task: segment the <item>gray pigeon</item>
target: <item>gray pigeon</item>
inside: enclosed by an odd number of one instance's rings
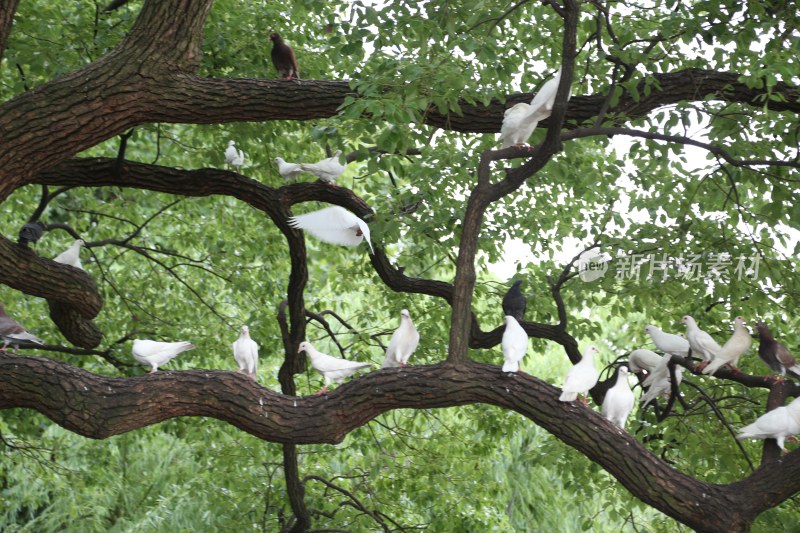
[[[512,316],[518,321],[523,321],[527,301],[525,297],[521,292],[520,287],[522,280],[516,280],[512,286],[505,295],[502,302],[502,308],[505,316]]]
[[[5,311],[4,304],[0,303],[0,337],[3,341],[3,345],[0,350],[4,352],[9,345],[14,346],[15,353],[20,344],[34,344],[43,345],[44,341],[31,334],[15,320],[8,315]]]
[[[43,226],[39,223],[27,223],[23,225],[19,232],[18,244],[27,247],[29,243],[35,243],[40,239],[43,233]]]

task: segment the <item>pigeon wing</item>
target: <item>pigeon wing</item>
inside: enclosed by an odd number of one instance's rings
[[[527,351],[528,345],[528,335],[515,319],[512,317],[507,320],[505,330],[502,339],[502,349],[504,357],[504,363],[502,369],[505,372],[515,372],[519,370],[519,363],[524,357]]]
[[[356,246],[361,243],[365,236],[369,235],[367,226],[367,234],[361,228],[361,224],[366,225],[363,221],[342,207],[334,206],[302,215],[294,216],[289,219],[289,225],[294,228],[305,230],[317,238],[327,243],[351,246]],[[357,231],[352,228],[357,228]]]
[[[638,349],[632,351],[629,356],[629,367],[631,372],[638,372],[645,370],[648,372],[652,372],[661,360],[661,356],[650,350],[646,349]]]

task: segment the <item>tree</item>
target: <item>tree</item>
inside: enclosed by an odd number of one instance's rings
[[[130,5],[106,15],[88,2],[66,12],[47,4],[7,2],[0,10],[0,31],[5,101],[0,107],[0,198],[10,211],[0,244],[0,278],[15,303],[47,299],[51,322],[71,345],[46,345],[53,357],[0,355],[0,408],[32,408],[72,432],[100,440],[178,417],[215,417],[261,440],[282,444],[282,465],[292,516],[281,520],[285,530],[306,531],[321,511],[308,508],[303,492],[312,480],[347,497],[347,503],[385,530],[401,525],[330,479],[303,475],[298,467],[298,445],[337,443],[384,412],[484,404],[519,413],[599,465],[639,500],[700,531],[747,531],[759,515],[800,491],[800,452],[781,457],[774,442],[764,443],[761,466],[745,474],[707,475],[708,456],[690,423],[700,414],[730,428],[756,417],[766,389],[770,408],[799,393],[797,385],[761,377],[763,367],[698,379],[681,413],[671,397],[663,427],[624,433],[587,407],[557,401],[559,389],[534,375],[503,375],[496,363],[502,329],[491,269],[506,253],[507,239],[522,239],[540,256],[523,271],[536,305],[523,325],[539,353],[557,345],[573,364],[580,359],[579,343],[592,338],[620,357],[644,339],[641,326],[691,313],[719,329],[731,315],[763,316],[790,337],[797,293],[792,245],[800,214],[795,208],[799,101],[793,55],[798,21],[790,5],[656,2],[649,8],[622,2],[386,4],[312,2],[261,6],[231,1],[168,0]],[[307,369],[297,345],[320,330],[344,353],[379,348],[391,326],[370,333],[367,325],[404,304],[427,318],[423,364],[368,373],[324,396],[298,395],[297,377]],[[141,378],[117,352],[136,335],[201,339],[192,368],[230,358],[222,335],[205,330],[256,316],[274,308],[275,325],[263,328],[262,359],[281,358],[278,393],[226,370],[183,370]],[[371,224],[375,254],[312,244],[286,221],[303,202],[340,204]],[[526,100],[559,64],[562,75],[553,111],[533,137],[535,148],[492,149],[505,107]],[[345,147],[358,176],[336,188],[317,182],[282,184],[269,167],[275,154],[310,161],[323,150],[312,146]],[[561,266],[553,254],[568,237],[610,253],[617,275],[582,284],[575,273],[579,257]],[[268,58],[266,18],[285,22],[281,32],[298,53],[303,81],[275,80]],[[56,229],[87,238],[94,265],[89,274],[46,259]],[[694,252],[721,268],[748,257],[735,276],[667,276],[670,257],[684,268]],[[219,167],[228,125],[236,123],[235,135],[251,159],[241,173],[203,166],[209,158]],[[45,221],[48,235],[35,253],[11,241],[21,221]],[[663,278],[632,275],[659,259]],[[745,447],[724,455],[728,467],[749,458]],[[689,147],[708,154],[702,164],[688,162]],[[56,329],[39,320],[36,331],[55,339]],[[715,435],[715,447],[736,446],[730,436]],[[32,330],[37,310],[16,316]],[[359,315],[344,296],[361,292]],[[627,154],[610,141],[629,138]],[[610,380],[592,390],[599,402]],[[528,92],[510,95],[517,79]],[[699,374],[690,358],[679,363]],[[690,448],[673,458],[675,446]]]

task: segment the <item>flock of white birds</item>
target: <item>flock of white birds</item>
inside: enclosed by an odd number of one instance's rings
[[[632,350],[627,366],[619,366],[615,384],[607,390],[601,408],[602,415],[623,429],[635,403],[634,394],[628,382],[629,371],[646,376],[641,384],[646,391],[641,398],[642,409],[661,395],[668,397],[672,392],[671,374],[675,379],[676,388],[680,385],[684,368],[675,364],[670,374],[671,357],[701,356],[704,360],[697,368],[710,375],[727,366],[737,373],[737,362],[751,346],[752,339],[741,316],[733,320],[733,335],[721,346],[711,335],[700,329],[692,316],[683,316],[682,321],[686,328],[686,336],[667,333],[652,325],[644,329],[664,356],[647,349]],[[372,254],[369,227],[363,220],[342,207],[332,206],[289,218],[289,226],[307,231],[324,242],[355,247],[366,239]],[[530,103],[519,103],[506,110],[500,134],[501,148],[524,145],[540,121],[550,117],[561,76],[560,68],[552,80],[546,82]],[[504,360],[502,372],[517,373],[527,350],[529,338],[521,324],[526,302],[517,281],[504,298],[505,327],[501,343]],[[775,439],[783,450],[785,438],[800,433],[800,397],[786,406],[775,408],[740,430],[736,438]],[[326,393],[331,382],[337,383],[372,364],[338,358],[318,351],[308,341],[300,343],[298,351],[307,353],[313,368],[324,377],[324,387],[317,394]],[[570,402],[587,395],[597,383],[600,375],[593,362],[598,349],[590,346],[565,376],[559,401]],[[382,368],[405,366],[418,346],[420,337],[408,311],[402,309],[400,326],[394,332],[387,347]],[[183,352],[196,347],[188,341],[165,342],[136,338],[131,351],[138,362],[151,367],[150,374]],[[346,165],[340,162],[342,151],[336,151],[332,156],[315,163],[288,163],[279,157],[275,159],[280,175],[288,180],[308,171],[330,186],[345,171]],[[784,376],[788,373],[800,378],[800,367],[786,348],[774,339],[765,323],[759,322],[755,326],[760,335],[759,355],[770,368]],[[243,326],[239,338],[231,345],[239,371],[256,380],[259,345],[250,338],[248,326]],[[44,344],[7,314],[0,303],[0,336],[3,340],[2,352],[11,345]],[[80,238],[53,260],[81,269],[80,250],[85,243]],[[244,165],[245,155],[231,139],[225,152],[225,163],[239,170]]]
[[[692,316],[684,316],[681,321],[686,327],[686,336],[668,333],[651,324],[644,329],[658,349],[664,352],[663,357],[648,349],[633,350],[629,355],[628,366],[619,366],[615,384],[606,392],[601,408],[602,415],[623,429],[634,406],[634,396],[627,379],[629,371],[643,374],[642,388],[646,389],[640,400],[643,408],[660,396],[669,397],[672,392],[672,376],[674,376],[676,391],[682,381],[683,367],[675,364],[671,375],[669,365],[673,357],[687,357],[696,353],[704,359],[697,367],[703,374],[712,375],[725,366],[733,372],[738,372],[737,363],[752,345],[752,339],[742,317],[734,318],[732,335],[723,345],[718,344],[710,334],[700,329]],[[800,397],[788,404],[765,413],[754,422],[740,429],[737,438],[776,439],[778,445],[785,451],[785,438],[800,434]],[[587,394],[597,383],[600,374],[593,365],[597,349],[591,346],[566,375],[559,400],[566,402],[576,400],[579,394]],[[755,326],[760,336],[759,355],[766,364],[781,375],[772,379],[776,381],[783,380],[787,373],[800,378],[800,367],[785,347],[773,338],[766,324],[758,322]],[[503,338],[504,352],[507,363],[511,361],[515,367],[524,355],[517,346],[525,333],[517,331],[518,324],[512,316],[506,316],[506,332]],[[510,349],[513,341],[515,348]]]

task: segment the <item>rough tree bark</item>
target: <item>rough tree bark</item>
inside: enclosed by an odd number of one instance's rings
[[[517,189],[547,163],[566,139],[590,135],[615,135],[625,122],[666,104],[710,97],[783,112],[800,113],[799,90],[781,82],[771,90],[777,97],[764,102],[765,90],[748,88],[735,73],[693,70],[653,75],[660,88],[638,99],[624,92],[615,105],[605,110],[606,94],[578,96],[565,103],[575,48],[577,3],[552,4],[565,18],[564,71],[554,112],[541,126],[548,126],[547,140],[530,155],[514,148],[483,154],[464,222],[454,284],[406,277],[379,248],[371,259],[373,268],[390,289],[444,298],[453,308],[450,351],[444,364],[375,371],[320,397],[297,397],[293,379],[306,363],[296,350],[305,333],[304,289],[307,277],[303,236],[286,224],[292,204],[312,199],[342,205],[364,218],[371,213],[369,206],[350,191],[303,183],[274,190],[238,174],[210,169],[187,171],[102,159],[70,160],[75,154],[138,125],[151,122],[216,123],[283,119],[300,120],[334,116],[347,96],[355,96],[346,81],[300,81],[289,84],[271,80],[200,78],[195,73],[200,58],[203,28],[212,0],[146,0],[128,37],[113,52],[75,72],[28,91],[0,106],[0,202],[20,187],[33,183],[85,186],[128,186],[186,196],[231,195],[263,211],[286,237],[292,259],[286,314],[281,310],[285,361],[279,375],[283,394],[274,393],[235,373],[197,370],[126,379],[102,377],[49,359],[0,355],[0,408],[25,407],[37,410],[71,431],[93,438],[104,438],[179,416],[207,416],[223,420],[262,439],[283,443],[285,471],[297,532],[307,528],[309,520],[297,469],[296,444],[335,443],[382,412],[399,408],[427,408],[486,403],[519,412],[605,468],[638,498],[699,531],[746,531],[757,515],[800,491],[800,450],[784,457],[766,454],[759,470],[731,485],[706,484],[671,468],[634,439],[586,407],[557,401],[558,389],[531,376],[501,374],[499,368],[470,362],[468,348],[498,345],[503,330],[482,331],[471,311],[477,238],[486,206]],[[97,346],[99,333],[90,322],[102,305],[97,289],[85,273],[44,260],[0,237],[0,282],[32,295],[49,298],[55,321],[74,344]],[[426,109],[427,124],[458,131],[497,133],[506,107],[531,98],[530,94],[516,94],[486,106],[463,103],[461,117]],[[559,308],[560,324],[523,323],[529,335],[558,342],[574,362],[580,357],[575,340],[566,331],[565,313]],[[490,162],[528,156],[528,161],[492,184],[488,170]],[[4,49],[18,2],[13,0],[0,7],[0,56]],[[602,113],[610,127],[578,130],[571,136],[561,134],[562,126],[572,130]]]
[[[425,365],[375,371],[342,385],[328,395],[299,397],[275,393],[235,372],[212,370],[167,371],[140,377],[120,379],[98,375],[49,359],[0,354],[0,408],[25,407],[35,409],[69,430],[91,438],[105,438],[180,416],[206,416],[222,420],[262,439],[286,444],[339,443],[351,431],[389,410],[403,408],[424,409],[484,403],[515,411],[525,416],[605,468],[640,499],[699,531],[745,531],[756,515],[800,491],[800,450],[764,465],[739,482],[727,485],[705,483],[679,472],[646,449],[640,442],[583,404],[558,402],[559,389],[533,376],[504,374],[497,366],[474,363]]]

